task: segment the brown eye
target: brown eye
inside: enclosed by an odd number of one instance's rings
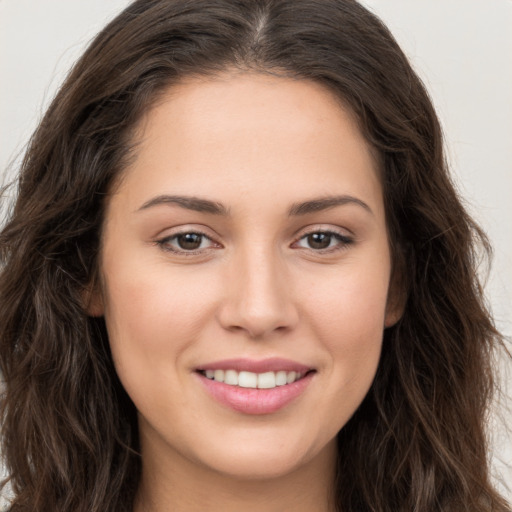
[[[184,232],[169,236],[157,241],[157,244],[163,249],[170,252],[186,255],[193,255],[197,251],[204,251],[215,246],[212,240],[205,234],[198,232]]]
[[[315,249],[324,249],[328,248],[331,244],[332,234],[328,233],[324,233],[318,232],[320,233],[312,233],[307,236],[307,242],[310,248]]]
[[[176,242],[180,249],[187,250],[194,250],[199,249],[202,243],[203,235],[196,233],[186,233],[176,236]]]
[[[323,251],[330,252],[346,248],[354,242],[352,238],[333,231],[316,231],[305,235],[296,242],[296,246],[302,248],[320,252]]]

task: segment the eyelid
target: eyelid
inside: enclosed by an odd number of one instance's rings
[[[192,256],[202,254],[204,254],[214,248],[221,248],[222,246],[219,242],[215,241],[214,238],[203,230],[195,227],[181,226],[174,231],[168,232],[165,235],[157,237],[154,241],[155,245],[157,245],[164,251],[181,256]],[[189,250],[171,247],[169,241],[185,234],[195,234],[203,237],[211,242],[211,246],[206,248],[201,248],[193,250]]]
[[[355,238],[353,234],[348,235],[340,228],[329,226],[330,227],[315,225],[317,226],[311,226],[301,231],[299,235],[295,237],[292,246],[312,234],[318,233],[331,235],[338,239],[339,243],[337,246],[323,249],[304,248],[300,247],[302,249],[308,250],[318,254],[334,252],[347,249],[347,247],[355,242]]]

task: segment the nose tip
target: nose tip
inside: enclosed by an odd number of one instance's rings
[[[224,311],[224,324],[225,328],[231,331],[245,331],[252,338],[262,338],[273,332],[289,330],[294,324],[293,313],[285,304],[255,304],[254,302],[248,303],[244,301],[240,301],[233,307],[231,312],[227,307]]]
[[[242,331],[252,338],[262,338],[279,331],[283,332],[292,329],[298,321],[298,314],[289,288],[285,285],[282,272],[277,268],[271,265],[262,265],[260,260],[250,271],[247,267],[241,271],[235,272],[226,288],[227,292],[225,300],[219,312],[219,320],[224,329],[231,331]]]

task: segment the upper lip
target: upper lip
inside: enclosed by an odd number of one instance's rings
[[[299,363],[292,360],[277,357],[258,360],[243,358],[236,358],[216,361],[207,363],[196,368],[197,371],[214,370],[223,370],[248,371],[254,373],[259,373],[283,371],[294,371],[300,373],[305,373],[314,369],[310,366]]]

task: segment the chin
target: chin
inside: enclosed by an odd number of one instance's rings
[[[308,467],[323,466],[326,462],[335,460],[336,454],[336,439],[332,440],[324,446],[300,446],[301,442],[286,444],[290,439],[274,443],[242,444],[233,444],[234,449],[228,453],[214,453],[207,463],[216,472],[233,479],[250,481],[276,479],[283,478],[299,470],[303,470]]]
[[[266,456],[259,454],[252,457],[245,456],[241,457],[235,457],[222,461],[218,461],[214,468],[219,473],[231,479],[247,481],[260,481],[284,478],[288,475],[294,473],[296,470],[304,465],[303,461],[291,456],[286,456],[286,454],[279,454],[269,460]]]

